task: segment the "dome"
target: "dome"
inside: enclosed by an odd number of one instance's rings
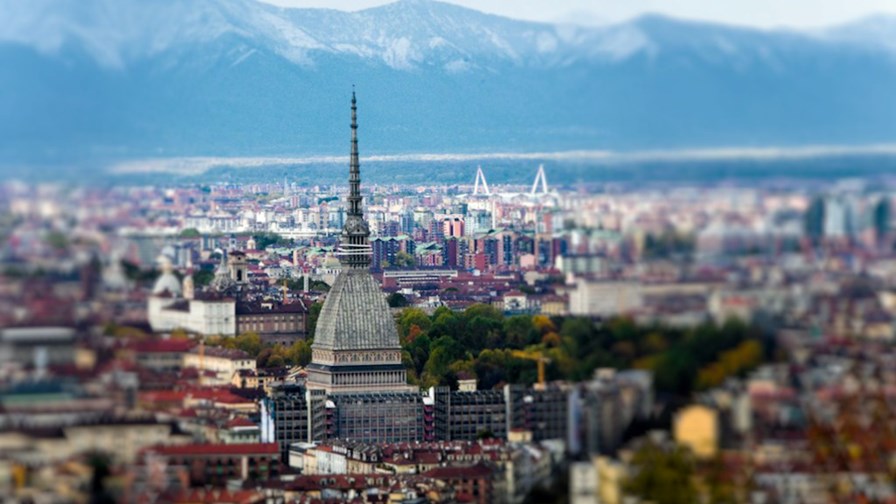
[[[385,296],[376,280],[365,270],[344,270],[337,278],[329,292],[319,315],[313,347],[336,350],[393,349],[400,348],[397,329]]]
[[[159,276],[154,285],[152,292],[155,295],[161,294],[167,291],[169,293],[175,295],[180,295],[182,291],[180,281],[174,273],[168,271]]]

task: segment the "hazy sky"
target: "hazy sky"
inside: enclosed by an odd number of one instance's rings
[[[572,21],[582,24],[599,24],[624,20],[648,12],[661,13],[677,17],[704,20],[769,28],[774,27],[790,27],[811,28],[835,24],[876,13],[887,13],[896,14],[896,0],[450,0],[450,2],[483,11],[516,18],[552,22]],[[389,0],[262,0],[276,5],[302,7],[326,7],[347,10],[357,10],[387,3]]]

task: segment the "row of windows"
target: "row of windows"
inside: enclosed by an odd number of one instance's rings
[[[294,322],[299,320],[301,318],[297,315],[256,315],[240,316],[239,318],[241,322],[245,321],[254,322],[277,321],[289,321]]]

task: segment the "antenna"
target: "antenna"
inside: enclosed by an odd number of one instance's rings
[[[540,164],[534,181],[531,190],[530,195],[535,196],[537,193],[539,182],[541,183],[541,194],[548,194],[548,189],[543,164]]]
[[[491,195],[483,172],[481,166],[478,166],[474,186],[474,190],[473,195],[478,195],[480,188],[480,180],[482,186],[484,195]]]

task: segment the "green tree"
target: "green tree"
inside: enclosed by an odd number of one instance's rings
[[[428,333],[435,339],[441,336],[448,336],[455,337],[462,334],[464,326],[464,321],[455,313],[449,310],[441,312],[438,309],[434,315],[433,322]]]
[[[182,230],[179,236],[182,238],[197,238],[201,236],[200,232],[195,228],[187,228]]]
[[[535,343],[538,338],[539,334],[533,323],[533,318],[528,315],[516,315],[505,319],[503,325],[503,330],[506,340],[506,344],[513,348],[522,348],[527,345]]]
[[[454,376],[452,372],[449,378],[450,365],[464,357],[467,349],[452,337],[447,335],[440,337],[432,343],[430,354],[423,369],[422,382],[424,388],[440,384],[447,385],[451,382],[447,381]]]
[[[315,302],[310,305],[309,310],[307,321],[307,328],[309,339],[314,339],[317,322],[323,305],[321,302]]]
[[[405,308],[398,317],[398,333],[401,337],[403,339],[407,338],[410,333],[412,326],[416,326],[425,333],[432,325],[432,321],[424,311],[418,308]]]
[[[644,501],[660,504],[690,504],[699,501],[694,480],[695,465],[691,453],[682,447],[665,448],[649,442],[642,445],[633,455],[632,462],[635,474],[624,483],[623,487],[626,493],[639,497]]]
[[[399,308],[408,307],[409,303],[408,299],[400,293],[394,292],[387,297],[387,301],[389,306],[393,308]]]
[[[256,358],[256,368],[264,368],[268,366],[268,362],[273,354],[273,350],[270,346],[261,350]]]
[[[199,287],[205,286],[209,285],[214,278],[214,272],[207,270],[200,270],[193,273],[194,286]]]
[[[251,356],[256,357],[258,356],[262,349],[262,344],[261,337],[256,333],[248,332],[250,333],[245,333],[238,336],[233,339],[233,343],[236,348],[244,351]]]
[[[407,350],[413,366],[414,373],[418,376],[422,376],[424,368],[430,357],[431,344],[431,340],[428,335],[422,334],[410,343],[405,346]]]
[[[654,370],[655,376],[655,385],[658,390],[676,393],[683,396],[687,396],[692,392],[697,378],[698,366],[692,353],[682,346],[677,346],[662,354],[657,359]]]
[[[590,320],[578,317],[571,317],[563,320],[559,333],[562,338],[570,338],[577,348],[584,349],[592,347],[594,328]]]
[[[412,255],[403,251],[398,251],[395,256],[394,261],[394,266],[400,268],[413,268],[416,263],[415,257]]]
[[[264,233],[259,233],[252,236],[256,243],[256,248],[259,250],[266,250],[269,246],[282,247],[286,247],[293,244],[293,240],[287,239],[276,233],[270,232],[266,232]]]
[[[293,365],[306,366],[311,360],[311,347],[309,341],[305,340],[299,340],[292,344],[286,352],[288,363]]]
[[[312,291],[319,292],[327,292],[330,290],[331,286],[325,282],[318,280],[312,280],[309,285],[309,287]]]
[[[464,317],[468,320],[478,316],[495,320],[499,322],[503,321],[503,315],[501,311],[491,305],[482,303],[476,303],[469,306],[463,313]]]
[[[424,332],[428,331],[432,325],[432,321],[422,309],[410,307],[403,310],[399,316],[398,321],[398,327],[401,337],[406,338],[409,334],[411,326],[416,326]]]

